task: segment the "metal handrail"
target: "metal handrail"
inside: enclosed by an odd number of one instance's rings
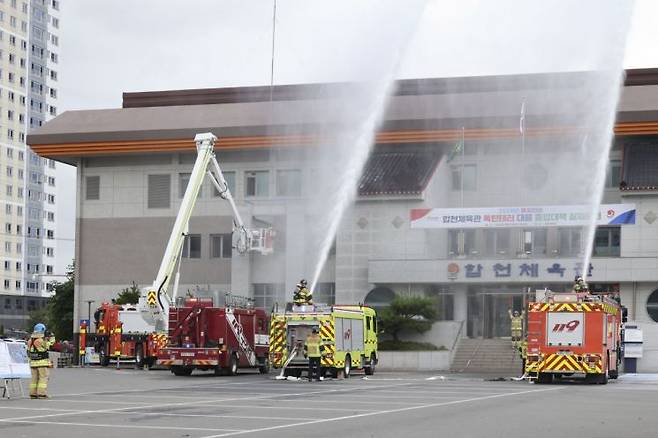
[[[451,351],[455,351],[454,350],[461,336],[465,322],[465,320],[462,320],[460,324],[460,326],[454,341],[451,348]]]

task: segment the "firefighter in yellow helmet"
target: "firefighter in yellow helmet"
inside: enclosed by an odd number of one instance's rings
[[[54,336],[46,336],[46,326],[39,322],[35,327],[27,345],[28,354],[31,371],[30,398],[34,399],[39,398],[48,398],[47,393],[47,388],[49,373],[49,369],[51,365],[48,354],[48,350],[55,342]]]
[[[508,311],[511,322],[511,332],[512,342],[516,343],[521,340],[523,332],[523,322],[524,312],[519,313],[517,310],[512,311],[511,309]]]
[[[313,305],[312,297],[312,293],[308,289],[306,280],[302,279],[297,285],[294,294],[293,299],[293,303],[298,306],[305,305]]]
[[[324,347],[317,328],[313,328],[311,333],[307,336],[304,348],[304,353],[308,358],[309,362],[308,377],[310,383],[314,380],[320,381],[320,365],[322,354]]]

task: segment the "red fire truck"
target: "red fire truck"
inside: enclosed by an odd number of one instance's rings
[[[187,298],[182,306],[169,308],[169,333],[168,346],[160,351],[157,363],[168,368],[177,376],[190,375],[194,369],[214,371],[216,375],[226,374],[235,375],[241,367],[258,368],[261,373],[269,372],[268,353],[269,349],[268,318],[264,309],[254,308],[249,300],[239,297],[227,296],[225,307],[214,307],[212,298]]]
[[[622,356],[621,338],[622,334],[622,325],[625,319],[625,309],[615,300],[605,295],[592,294],[586,291],[562,293],[545,292],[543,299],[529,303],[527,318],[527,355],[525,369],[526,375],[540,383],[550,383],[554,378],[571,377],[584,377],[586,382],[606,384],[609,378],[614,379],[618,377]]]
[[[139,312],[135,307],[112,304],[105,302],[94,312],[95,332],[86,335],[85,346],[93,346],[99,355],[101,366],[107,366],[112,358],[120,360],[134,360],[136,367],[141,368],[145,365],[150,367],[155,364],[159,350],[166,345],[166,333],[155,333],[155,327],[146,323]]]

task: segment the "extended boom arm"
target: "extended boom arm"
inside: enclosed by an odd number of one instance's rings
[[[229,201],[234,215],[234,232],[237,232],[235,247],[239,253],[243,254],[249,250],[254,250],[266,253],[271,252],[271,247],[262,245],[265,239],[271,239],[272,230],[248,230],[245,226],[214,154],[214,145],[217,137],[210,133],[204,133],[195,135],[197,157],[173,227],[156,277],[151,287],[144,288],[140,299],[140,309],[145,320],[156,325],[156,329],[167,330],[169,309],[175,301],[177,285],[176,280],[173,294],[169,294],[169,286],[176,267],[179,262],[184,240],[187,234],[190,219],[206,172],[224,200]],[[207,167],[211,161],[216,177]]]

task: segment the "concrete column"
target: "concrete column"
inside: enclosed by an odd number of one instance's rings
[[[466,337],[467,335],[466,325],[467,315],[467,286],[464,284],[458,284],[451,286],[454,291],[454,321],[464,321],[464,327],[462,328],[461,337]]]

